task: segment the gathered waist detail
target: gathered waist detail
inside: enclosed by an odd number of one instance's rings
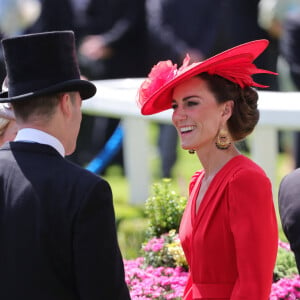
[[[193,283],[192,288],[193,298],[199,299],[208,298],[227,298],[229,299],[232,293],[233,288],[233,284],[213,284],[215,283],[209,284],[199,284]]]

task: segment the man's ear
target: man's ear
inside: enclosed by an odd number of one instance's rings
[[[59,104],[60,108],[64,116],[68,118],[69,117],[71,116],[72,109],[72,105],[70,95],[67,93],[63,93],[60,95]]]

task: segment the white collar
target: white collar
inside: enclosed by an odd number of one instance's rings
[[[51,135],[43,131],[37,129],[29,128],[23,128],[18,131],[17,135],[14,140],[14,141],[33,142],[49,145],[51,146],[59,152],[61,156],[65,157],[65,150],[62,144],[58,139]]]

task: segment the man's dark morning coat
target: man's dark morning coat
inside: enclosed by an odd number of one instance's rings
[[[66,160],[53,147],[36,143],[12,142],[0,148],[0,300],[105,300],[130,299],[127,287],[125,283],[123,262],[117,241],[111,189],[106,181]]]

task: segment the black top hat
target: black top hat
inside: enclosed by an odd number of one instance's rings
[[[25,100],[29,98],[63,92],[78,91],[83,100],[92,97],[96,92],[96,86],[89,81],[80,79],[80,73],[77,60],[75,46],[74,33],[71,31],[55,31],[49,32],[25,35],[9,38],[2,40],[8,81],[8,92],[2,92],[0,95],[0,102],[8,102]]]

